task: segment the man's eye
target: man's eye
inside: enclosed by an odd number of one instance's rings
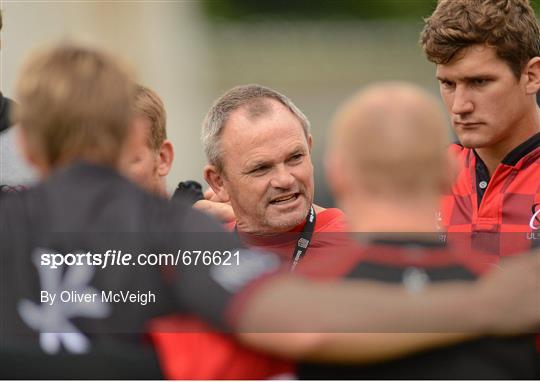
[[[302,154],[297,154],[290,157],[289,161],[294,162],[298,162],[302,159],[304,155]]]
[[[454,87],[454,84],[452,82],[444,80],[440,80],[440,83],[442,87],[446,89],[450,89]]]
[[[473,85],[478,86],[483,86],[487,84],[488,82],[488,80],[486,79],[474,79],[473,81]]]
[[[262,174],[268,170],[269,168],[269,166],[260,166],[255,168],[248,173],[252,174],[257,175],[259,174]]]

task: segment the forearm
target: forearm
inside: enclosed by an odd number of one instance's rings
[[[360,281],[315,282],[285,276],[278,278],[258,292],[257,297],[248,303],[240,319],[239,330],[245,332],[308,332],[319,333],[342,332],[367,333],[384,332],[400,333],[439,332],[462,332],[477,333],[485,328],[481,316],[481,302],[475,297],[473,283],[443,283],[430,286],[420,293],[415,294],[409,293],[402,287],[380,283]]]
[[[329,282],[316,282],[285,275],[273,278],[269,283],[262,285],[245,305],[236,321],[239,333],[268,333],[266,340],[263,335],[239,335],[258,348],[295,358],[338,360],[386,359],[431,347],[447,344],[485,334],[523,333],[536,330],[540,324],[540,254],[536,253],[501,262],[499,269],[474,282],[449,282],[432,284],[418,293],[410,293],[401,286],[373,282],[344,280]],[[378,333],[385,333],[386,348],[377,348]],[[273,333],[288,333],[288,337]],[[438,333],[464,333],[446,335]],[[372,351],[376,352],[371,356],[366,353]],[[395,338],[392,333],[400,333]],[[423,337],[413,333],[423,333]],[[365,335],[355,333],[373,333]]]

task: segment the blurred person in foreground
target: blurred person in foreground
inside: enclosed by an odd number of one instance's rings
[[[134,83],[115,59],[99,51],[74,45],[62,45],[35,53],[23,67],[16,87],[20,106],[15,113],[21,129],[24,152],[41,176],[42,182],[30,190],[15,194],[0,193],[0,259],[2,267],[0,302],[3,307],[0,356],[3,360],[2,376],[6,378],[156,378],[159,372],[152,351],[145,347],[141,337],[147,331],[146,323],[154,317],[175,312],[193,312],[221,330],[233,332],[252,345],[295,358],[326,359],[343,347],[343,337],[332,337],[332,332],[416,332],[424,329],[429,321],[433,330],[452,332],[493,333],[520,330],[540,324],[540,313],[535,307],[540,266],[538,255],[515,259],[504,270],[495,272],[478,282],[461,282],[427,287],[420,293],[412,294],[402,287],[359,281],[322,282],[310,281],[276,271],[279,260],[271,255],[241,248],[231,235],[221,233],[219,225],[186,205],[175,204],[144,192],[118,174],[119,162],[133,115]],[[114,250],[135,254],[146,253],[175,253],[179,250],[238,251],[239,261],[231,266],[165,264],[164,269],[135,262],[121,263],[118,258],[106,267],[102,254]],[[247,333],[262,332],[310,332],[281,343],[273,342],[273,335],[252,337]],[[119,300],[104,300],[103,293],[115,293]],[[64,301],[53,300],[53,294],[65,295]],[[51,265],[51,253],[60,263]],[[100,360],[107,360],[106,366],[96,367]],[[120,301],[120,291],[127,297]]]
[[[149,88],[141,85],[136,85],[135,96],[133,126],[126,145],[125,154],[122,158],[120,165],[122,172],[128,177],[148,191],[164,197],[168,196],[167,190],[166,177],[169,173],[174,159],[174,151],[172,142],[167,139],[166,112],[163,102],[156,92]]]
[[[452,165],[444,149],[447,145],[447,129],[445,116],[436,99],[421,89],[405,83],[381,83],[368,87],[347,101],[336,115],[332,132],[332,141],[327,157],[327,173],[336,201],[348,216],[351,232],[361,233],[357,246],[340,252],[338,256],[315,254],[311,262],[299,264],[297,273],[318,279],[345,278],[375,280],[404,285],[412,293],[417,293],[431,283],[439,283],[452,280],[471,280],[490,271],[489,257],[483,254],[452,252],[440,242],[438,233],[434,231],[434,222],[441,194],[452,182]],[[450,347],[427,351],[418,348],[416,354],[400,357],[396,360],[372,365],[341,366],[316,363],[301,364],[298,370],[301,379],[534,379],[535,363],[534,335],[528,335],[510,339],[487,338],[458,344]],[[389,342],[424,336],[428,338],[437,335],[430,332],[429,323],[424,333],[408,333],[368,334],[374,341]],[[359,334],[349,334],[351,345]]]
[[[380,241],[391,238],[387,231],[434,233],[440,193],[451,185],[451,162],[446,160],[445,122],[438,104],[429,96],[410,85],[380,86],[368,93],[365,98],[348,106],[348,115],[356,105],[360,108],[346,136],[332,152],[342,152],[347,159],[356,154],[364,161],[355,167],[348,163],[330,166],[329,177],[342,206],[351,212],[349,232],[381,232]],[[309,152],[311,138],[302,127],[303,118],[277,103],[270,103],[275,91],[255,85],[235,87],[217,100],[206,117],[203,128],[203,138],[209,163],[205,170],[205,176],[216,192],[216,196],[232,202],[233,209],[241,218],[234,224],[255,235],[284,235],[283,230],[297,225],[309,202],[298,203],[281,210],[273,206],[270,198],[260,198],[276,190],[311,190],[288,199],[301,199],[312,194],[312,182],[311,163],[303,154]],[[210,348],[220,349],[221,357],[215,357],[212,366],[224,374],[206,374],[206,378],[257,378],[275,376],[271,372],[295,371],[295,367],[288,367],[259,357],[216,334],[197,334],[186,343],[183,335],[161,336],[160,342],[172,376],[182,378],[182,360],[187,352],[199,356],[199,364],[202,370]],[[343,362],[350,353],[357,362],[378,362],[469,339],[469,335],[421,334],[376,334],[358,335],[350,333],[341,338],[348,344],[334,360]],[[420,240],[408,244],[419,246],[417,263],[400,253],[395,254],[394,271],[383,268],[384,281],[399,282],[407,262],[423,268],[435,257],[440,256],[427,272],[436,281],[456,279],[472,279],[485,271],[489,258],[471,253],[468,260],[440,250],[439,235],[432,234],[427,242]],[[351,252],[347,234],[332,232],[323,237],[322,244],[298,265],[303,273],[318,277],[355,277],[357,269],[364,271],[363,252]],[[487,355],[484,348],[499,344],[484,341],[467,348],[479,352],[477,369],[466,365],[454,368],[446,376],[497,378],[503,376],[528,376],[534,356],[534,341],[518,339],[515,345],[502,345],[503,351],[515,352],[518,360],[522,357],[522,365],[513,358],[506,364],[499,364]],[[311,379],[322,373],[328,378],[359,378],[365,373],[373,378],[396,378],[412,365],[421,365],[425,358],[400,361],[385,374],[378,368],[322,368],[312,365],[299,366],[300,377]],[[295,229],[293,240],[276,240],[248,239],[246,243],[274,251],[284,241],[291,248],[302,230]],[[432,367],[420,369],[416,366],[407,374],[412,378],[445,378],[435,361]],[[462,354],[456,347],[428,356],[440,361],[446,354],[454,363]],[[405,234],[391,245],[377,248],[385,255],[396,247],[398,252],[410,237]],[[274,335],[270,341],[279,348],[299,334]],[[432,145],[417,148],[413,143],[419,144],[426,136]],[[237,359],[235,366],[227,367],[225,359]],[[426,170],[419,174],[410,168],[421,165]],[[523,374],[512,374],[517,362],[517,370],[523,365]],[[391,101],[387,103],[380,102],[385,92]],[[360,121],[366,122],[356,132],[354,128]],[[290,250],[281,255],[290,262]],[[327,350],[332,349],[332,340],[327,338]],[[356,186],[358,176],[362,181],[362,189]],[[173,320],[165,323],[170,328],[175,327]],[[438,247],[432,254],[428,247]],[[238,232],[244,240],[247,235]]]
[[[457,176],[450,191],[444,196],[441,208],[441,224],[449,233],[449,241],[465,251],[482,250],[500,256],[518,254],[540,241],[540,117],[536,99],[540,86],[540,32],[536,16],[528,0],[440,0],[432,15],[428,18],[421,34],[420,41],[428,60],[436,64],[436,75],[440,85],[440,91],[459,142],[450,146],[450,153],[456,158]]]
[[[167,116],[163,101],[155,91],[143,85],[137,85],[135,93],[133,126],[119,165],[122,173],[147,191],[163,197],[190,203],[203,198],[199,183],[191,181],[180,182],[172,196],[168,193],[166,178],[171,169],[174,158],[174,148],[172,142],[167,139]]]

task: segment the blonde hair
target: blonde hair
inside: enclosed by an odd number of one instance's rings
[[[422,197],[427,192],[438,192],[445,176],[444,172],[446,160],[447,130],[445,114],[436,97],[416,86],[403,82],[380,82],[367,87],[349,99],[338,111],[334,118],[332,147],[349,165],[351,170],[350,177],[361,182],[365,190],[369,190],[374,196]]]
[[[156,92],[142,85],[138,85],[136,89],[134,108],[135,113],[149,119],[151,123],[151,128],[148,137],[148,145],[153,151],[158,152],[160,149],[163,142],[167,139],[166,126],[166,113],[163,102]]]
[[[40,154],[47,165],[52,166],[77,160],[88,160],[115,167],[119,157],[120,148],[125,141],[132,112],[134,84],[127,72],[115,59],[100,51],[75,45],[64,44],[35,53],[28,59],[21,72],[17,85],[17,93],[20,104],[15,113],[15,118],[25,133],[30,150],[34,150]]]

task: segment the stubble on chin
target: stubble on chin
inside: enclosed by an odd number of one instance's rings
[[[267,218],[265,222],[266,225],[277,232],[284,232],[292,229],[304,222],[307,215],[309,211],[311,205],[307,204],[306,206],[298,211],[293,211],[295,213],[285,214],[289,216],[276,217],[272,218]]]

